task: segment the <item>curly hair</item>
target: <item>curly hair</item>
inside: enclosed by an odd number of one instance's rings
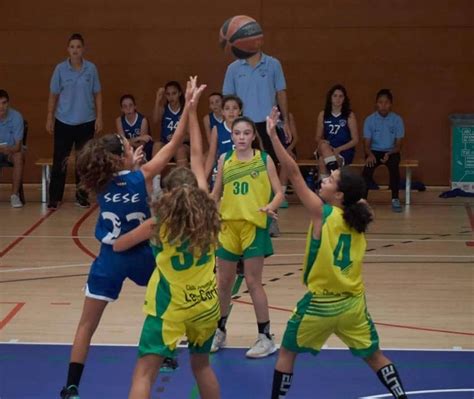
[[[102,192],[113,177],[113,175],[123,168],[123,156],[125,151],[124,146],[124,139],[115,134],[109,134],[99,138],[93,139],[86,143],[78,156],[76,165],[77,171],[81,179],[81,187],[87,191],[98,193]]]
[[[165,193],[152,205],[157,219],[155,238],[157,242],[161,242],[160,233],[164,227],[163,233],[169,243],[173,245],[187,242],[189,251],[198,257],[217,245],[220,228],[220,219],[216,203],[207,193],[199,188],[196,178],[190,169],[183,167],[177,167],[166,178],[164,182]]]
[[[342,117],[347,118],[349,117],[352,111],[351,107],[350,100],[347,94],[347,91],[344,86],[340,84],[337,84],[332,87],[328,91],[326,96],[326,100],[324,112],[324,118],[330,118],[332,111],[332,96],[337,89],[342,92],[344,96],[344,100],[342,105],[341,112]]]

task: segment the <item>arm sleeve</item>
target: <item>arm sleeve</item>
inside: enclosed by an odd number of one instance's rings
[[[50,85],[50,92],[54,94],[59,94],[61,89],[61,85],[59,69],[59,65],[57,65],[55,69],[51,78]]]

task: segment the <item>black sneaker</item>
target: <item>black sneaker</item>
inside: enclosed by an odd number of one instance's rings
[[[177,360],[177,359],[166,357],[163,362],[160,369],[160,372],[165,373],[172,372],[176,370],[179,366]]]
[[[90,203],[87,199],[83,198],[76,198],[76,203],[75,201],[76,206],[78,206],[82,208],[90,208]]]
[[[69,387],[63,387],[63,388],[60,393],[60,395],[61,399],[80,399],[79,393],[78,391],[78,387],[74,385],[70,385]]]
[[[48,209],[52,210],[56,210],[58,207],[58,202],[56,201],[49,201],[47,207]]]

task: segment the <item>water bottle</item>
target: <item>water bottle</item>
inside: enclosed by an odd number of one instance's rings
[[[316,187],[315,176],[315,169],[313,168],[311,168],[308,173],[305,180],[307,185],[310,189],[311,191],[315,191]]]

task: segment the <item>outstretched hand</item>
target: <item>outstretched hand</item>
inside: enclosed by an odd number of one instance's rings
[[[186,103],[187,103],[191,102],[194,92],[196,88],[197,82],[197,76],[191,76],[187,82],[185,95],[185,99]]]
[[[133,163],[134,167],[138,167],[142,165],[144,163],[145,159],[145,155],[143,149],[143,145],[138,146],[133,152]]]
[[[259,209],[260,212],[264,212],[270,217],[275,220],[279,219],[278,218],[278,214],[271,208],[267,205],[266,206]],[[268,117],[267,118],[268,120]]]
[[[277,135],[276,128],[278,120],[280,114],[277,107],[273,107],[271,112],[269,116],[267,116],[266,121],[267,135],[272,136]]]

